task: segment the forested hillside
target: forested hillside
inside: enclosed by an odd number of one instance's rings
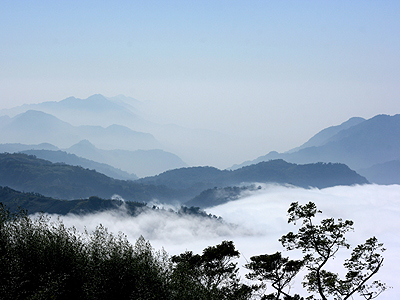
[[[195,190],[199,193],[208,188],[229,186],[255,182],[289,184],[306,188],[311,187],[323,188],[338,185],[343,185],[364,184],[369,182],[366,179],[350,169],[344,164],[316,163],[301,165],[286,162],[280,159],[263,162],[232,171],[228,170],[221,170],[211,167],[198,167],[184,168],[168,171],[156,176],[149,177],[137,180],[137,182],[158,185],[164,185],[174,189],[191,189]]]
[[[107,210],[119,209],[123,205],[126,212],[131,215],[136,215],[139,211],[139,209],[143,209],[146,205],[145,203],[130,201],[126,202],[120,201],[122,200],[103,199],[93,196],[87,199],[69,200],[62,200],[46,197],[38,193],[26,193],[14,190],[8,187],[0,187],[0,202],[7,206],[11,212],[16,212],[20,209],[26,210],[27,214],[42,213],[65,215],[70,213],[77,214],[86,214],[99,212]]]
[[[67,200],[62,200],[44,196],[38,193],[26,193],[14,190],[8,187],[0,187],[0,203],[5,206],[12,213],[18,213],[21,209],[30,215],[37,213],[41,213],[63,215],[71,214],[78,215],[82,215],[93,214],[101,212],[118,210],[122,213],[133,217],[145,212],[154,211],[160,213],[181,215],[190,215],[205,218],[211,218],[222,222],[222,218],[209,214],[198,207],[192,207],[182,206],[175,210],[160,208],[156,206],[150,206],[146,203],[142,202],[128,201],[124,201],[116,197],[115,199],[104,199],[94,196],[85,199]]]
[[[366,179],[342,164],[325,164],[321,163],[304,165],[299,165],[288,163],[282,160],[264,162],[233,171],[221,170],[210,167],[204,167],[184,168],[168,171],[154,177],[150,177],[135,181],[128,181],[113,179],[95,171],[76,166],[72,166],[61,163],[54,163],[24,154],[0,154],[0,186],[7,186],[20,191],[39,193],[49,197],[68,200],[86,198],[93,196],[109,199],[116,194],[129,201],[149,202],[155,199],[165,202],[184,202],[188,201],[205,190],[216,187],[234,186],[252,182],[290,184],[302,187],[315,187],[322,188],[337,185],[350,185],[367,183]]]
[[[162,186],[157,186],[145,185],[131,181],[117,180],[106,176],[93,170],[86,169],[78,166],[72,166],[60,163],[54,163],[24,154],[9,154],[5,153],[0,155],[0,186],[7,186],[20,191],[40,193],[46,196],[68,200],[86,198],[93,196],[109,199],[115,194],[132,201],[147,202],[154,198],[165,199],[170,199],[178,193]]]
[[[241,255],[232,241],[224,241],[214,246],[207,246],[200,255],[187,250],[181,254],[170,256],[166,251],[155,251],[149,243],[141,235],[133,246],[122,232],[116,235],[100,224],[93,232],[80,233],[74,228],[67,228],[61,221],[50,223],[46,215],[30,218],[23,212],[13,214],[0,202],[0,298],[5,300],[24,299],[131,299],[144,300],[158,299],[171,300],[220,300],[281,299],[282,294],[286,300],[303,300],[298,293],[303,294],[299,289],[291,289],[296,276],[303,268],[307,273],[302,282],[305,291],[314,299],[319,296],[326,300],[335,295],[340,299],[347,299],[354,294],[377,296],[387,289],[384,282],[376,281],[374,276],[380,269],[384,259],[381,253],[383,247],[374,236],[364,243],[352,248],[347,242],[345,234],[352,229],[353,221],[347,220],[323,219],[320,224],[314,219],[317,213],[321,213],[312,202],[301,206],[297,202],[290,204],[288,222],[296,224],[296,220],[302,220],[297,233],[290,232],[279,240],[286,250],[303,250],[304,257],[293,260],[284,256],[278,251],[272,254],[262,254],[250,257],[245,267],[248,271],[246,275],[247,281],[241,279],[237,259]],[[341,248],[351,251],[351,259],[345,261],[346,274],[344,279],[328,270],[333,267],[325,264],[335,258],[336,254]],[[314,272],[315,268],[324,268],[324,272]],[[344,283],[346,288],[335,289]]]

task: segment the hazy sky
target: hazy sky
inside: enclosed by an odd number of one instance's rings
[[[400,1],[207,1],[17,1],[1,0],[0,5],[0,108],[7,108],[22,104],[61,100],[70,96],[82,98],[98,93],[108,96],[122,94],[150,103],[161,122],[171,122],[190,127],[213,129],[226,133],[250,134],[265,137],[264,154],[270,150],[284,151],[299,145],[323,128],[340,123],[353,116],[370,117],[382,113],[393,115],[400,112]]]

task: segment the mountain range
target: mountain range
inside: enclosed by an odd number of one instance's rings
[[[18,151],[21,153],[34,156],[41,159],[47,160],[53,163],[63,163],[74,166],[80,166],[86,169],[92,169],[109,177],[122,180],[135,180],[139,178],[134,174],[129,173],[113,167],[109,165],[80,157],[74,154],[68,153],[64,151],[58,150],[42,150],[32,150]]]
[[[109,199],[116,195],[130,201],[143,202],[150,202],[157,200],[166,203],[185,203],[205,190],[214,187],[236,186],[255,182],[289,184],[304,187],[316,187],[321,188],[339,185],[352,185],[369,183],[366,179],[342,164],[326,164],[322,163],[303,165],[297,165],[280,160],[265,162],[245,167],[234,171],[222,170],[211,167],[199,167],[183,168],[167,171],[157,176],[149,177],[134,181],[118,180],[92,170],[60,163],[52,163],[34,156],[20,153],[2,153],[0,157],[0,186],[7,186],[13,189],[26,192],[39,193],[48,197],[70,200],[87,198],[93,196]]]
[[[290,163],[280,159],[276,159],[247,166],[234,170],[222,170],[212,167],[193,167],[171,170],[155,176],[138,179],[136,182],[144,184],[160,185],[179,190],[193,190],[197,194],[207,189],[218,187],[249,185],[253,183],[269,183],[288,184],[306,188],[313,187],[322,188],[339,185],[367,184],[367,180],[343,164],[321,163],[316,163],[301,165]]]
[[[32,155],[28,155],[20,153],[4,153],[0,155],[0,186],[7,186],[13,189],[26,192],[39,193],[45,196],[65,200],[82,199],[94,196],[109,199],[114,195],[118,195],[130,201],[147,202],[157,199],[168,201],[177,195],[176,191],[170,189],[164,186],[156,186],[146,185],[129,180],[118,180],[107,176],[94,170],[86,169],[79,166],[73,166],[62,163],[51,163],[50,161],[39,159]]]
[[[41,116],[48,119],[50,115],[74,127],[65,132],[65,139],[61,138],[62,131],[47,136],[52,140],[45,140],[61,148],[65,148],[86,138],[97,147],[108,150],[115,149],[131,150],[146,149],[159,149],[176,154],[189,165],[211,165],[227,167],[244,155],[241,146],[246,145],[247,141],[243,138],[239,141],[237,137],[229,136],[215,131],[187,128],[173,124],[160,124],[156,118],[151,117],[151,113],[143,112],[144,103],[132,98],[121,95],[114,97],[107,97],[97,94],[84,99],[70,97],[60,101],[52,101],[35,104],[27,104],[13,108],[0,110],[0,129],[12,119],[29,111],[39,111],[46,114]],[[27,140],[18,137],[18,132],[14,131],[14,135],[8,136],[9,140],[1,140],[5,143],[42,143],[43,139],[33,139],[37,135],[23,135]],[[115,124],[125,127],[125,133],[120,135],[122,128],[112,128]],[[88,134],[84,137],[74,129],[84,130]],[[39,130],[45,129],[44,133],[51,128],[59,129],[57,127],[35,128]],[[120,139],[124,134],[132,135],[132,140],[127,135],[124,141]],[[235,151],[226,152],[227,148],[236,149]],[[141,136],[143,140],[135,140],[133,135],[138,138]],[[251,151],[251,147],[244,147],[247,152]],[[59,123],[60,129],[67,124]],[[52,121],[44,119],[41,124]],[[31,133],[38,132],[32,128]]]
[[[288,162],[303,164],[307,163],[324,162],[337,162],[346,164],[352,169],[368,178],[371,182],[385,184],[400,183],[399,176],[393,177],[392,174],[397,174],[400,170],[399,166],[400,158],[400,115],[388,116],[390,115],[379,115],[366,120],[362,118],[352,118],[340,125],[327,128],[321,131],[308,140],[305,144],[284,153],[272,152],[253,160],[245,162],[241,164],[232,166],[231,169],[237,169],[249,165],[273,159],[283,159]]]
[[[133,151],[116,149],[112,150],[103,150],[97,148],[87,140],[83,140],[78,143],[66,149],[66,152],[75,154],[78,156],[96,161],[110,165],[127,172],[135,173],[138,177],[144,177],[158,174],[167,170],[188,166],[175,154],[158,149],[140,150],[135,150]]]
[[[153,149],[162,147],[162,144],[153,137],[152,134],[134,131],[124,126],[114,124],[106,127],[88,125],[74,126],[51,115],[44,112],[32,110],[29,110],[11,118],[7,121],[3,121],[0,127],[0,138],[3,142],[12,143],[20,143],[35,144],[47,142],[62,148],[68,147],[84,139],[88,139],[98,147],[106,149],[125,149],[129,150],[146,149]]]
[[[106,164],[129,173],[133,173],[140,177],[158,174],[166,170],[187,166],[178,156],[172,153],[159,149],[164,146],[150,134],[134,131],[124,126],[116,125],[111,125],[105,128],[100,126],[74,126],[44,112],[29,110],[11,118],[5,116],[0,123],[0,140],[7,144],[0,145],[1,152],[17,152],[27,150],[64,150],[69,153],[74,154],[86,159]],[[41,154],[35,152],[40,157],[54,161],[57,156],[46,151]]]
[[[135,99],[123,96],[108,98],[101,95],[94,95],[85,99],[71,97],[58,102],[53,101],[20,106],[0,112],[0,138],[2,142],[17,149],[22,145],[41,145],[44,149],[34,148],[15,150],[14,152],[25,150],[61,150],[85,159],[108,165],[121,171],[141,177],[154,176],[166,171],[189,166],[207,165],[215,166],[212,161],[233,161],[240,151],[238,143],[245,145],[246,141],[209,131],[185,128],[171,124],[161,124],[146,119],[142,110],[143,103]],[[397,175],[400,171],[400,115],[378,115],[369,119],[354,117],[339,125],[326,128],[317,133],[304,144],[283,153],[273,151],[258,158],[234,165],[228,169],[235,170],[249,165],[271,160],[282,159],[288,163],[305,164],[321,162],[345,164],[372,182],[383,184],[400,183]],[[57,155],[42,151],[38,156],[55,162],[60,160]],[[121,177],[114,175],[112,177],[128,179],[125,174],[120,173]]]

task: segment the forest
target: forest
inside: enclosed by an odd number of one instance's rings
[[[239,266],[235,259],[241,255],[232,241],[223,241],[218,245],[206,247],[200,255],[188,250],[178,255],[171,256],[163,250],[156,251],[142,235],[133,246],[123,233],[114,234],[101,224],[92,232],[78,232],[74,227],[68,228],[61,221],[51,222],[45,213],[32,218],[23,210],[13,213],[0,202],[0,299],[189,299],[262,299],[282,299],[289,300],[312,299],[351,299],[356,295],[366,299],[374,299],[388,288],[384,283],[374,280],[374,276],[383,265],[383,246],[374,236],[354,247],[347,243],[346,233],[353,230],[353,221],[329,218],[316,222],[315,217],[321,212],[312,201],[302,206],[293,201],[288,210],[288,221],[298,228],[297,232],[290,232],[280,238],[283,248],[289,251],[298,250],[304,254],[303,258],[294,260],[283,256],[280,251],[251,257],[245,266]],[[328,269],[328,262],[334,259],[339,250],[352,251],[343,264],[346,274],[338,274]],[[293,293],[291,288],[295,277],[306,272],[302,282],[304,289]],[[242,279],[239,273],[240,267],[248,271]]]

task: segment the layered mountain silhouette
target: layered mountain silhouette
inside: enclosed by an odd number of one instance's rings
[[[42,159],[47,160],[53,163],[63,163],[74,166],[80,166],[87,169],[92,169],[109,177],[122,180],[135,180],[139,178],[135,174],[131,174],[120,169],[116,168],[104,163],[100,163],[95,161],[83,158],[76,155],[59,150],[42,150],[30,150],[20,151],[20,152],[28,155],[32,155],[38,158]]]
[[[106,164],[102,163],[76,156],[75,154],[71,154],[61,150],[55,146],[48,143],[37,144],[29,145],[19,143],[11,144],[0,144],[0,153],[22,153],[35,156],[42,159],[48,160],[54,163],[63,163],[75,166],[80,166],[84,168],[93,169],[110,177],[123,180],[134,180],[138,178],[135,174],[131,174]]]
[[[0,118],[0,130],[3,124],[10,121],[7,116],[13,118],[30,110],[43,112],[82,130],[83,125],[88,126],[87,131],[93,130],[92,135],[101,136],[101,128],[96,129],[92,126],[99,126],[105,128],[117,124],[138,133],[149,133],[159,144],[139,144],[129,143],[128,137],[125,144],[119,143],[113,139],[97,139],[86,137],[77,137],[76,134],[67,137],[71,138],[68,143],[60,144],[64,140],[53,137],[52,141],[47,141],[61,148],[67,147],[84,139],[88,139],[99,148],[106,149],[122,149],[127,150],[150,149],[161,149],[165,151],[174,153],[190,165],[219,165],[228,166],[243,156],[243,149],[238,149],[246,142],[241,139],[240,143],[237,138],[213,131],[201,129],[191,129],[172,124],[159,124],[157,119],[146,119],[152,114],[142,112],[143,103],[133,98],[120,95],[116,97],[107,97],[97,94],[84,99],[70,97],[57,102],[53,101],[19,106],[11,109],[0,110],[0,115],[8,115]],[[40,143],[44,141],[33,141],[32,137],[29,142],[15,139],[3,141],[9,143]],[[227,153],[226,149],[237,149]],[[111,128],[108,133],[112,134]]]
[[[159,149],[130,151],[126,150],[103,150],[97,148],[87,140],[83,140],[66,149],[62,150],[48,143],[29,145],[17,143],[0,144],[0,153],[15,153],[19,152],[35,156],[42,159],[48,160],[54,163],[64,163],[77,166],[81,166],[85,168],[93,169],[110,177],[123,180],[134,180],[140,177],[150,176],[158,174],[168,170],[188,166],[179,157],[173,154]]]
[[[33,144],[27,145],[29,144],[15,143],[7,143],[5,144],[0,144],[0,153],[14,153],[23,151],[28,150],[50,150],[55,151],[59,150],[59,148],[49,143]]]
[[[373,172],[378,172],[378,168],[370,168],[373,166],[379,164],[381,165],[379,172],[389,172],[392,164],[391,161],[397,161],[400,157],[400,115],[388,116],[390,115],[379,115],[367,120],[360,118],[353,118],[338,126],[331,127],[323,130],[314,136],[303,145],[299,147],[284,153],[271,152],[252,161],[248,161],[239,165],[232,166],[233,170],[248,165],[273,159],[283,159],[288,162],[304,164],[306,163],[323,162],[344,163],[354,170],[365,176],[373,182],[375,182],[376,176]],[[400,181],[387,180],[385,179],[376,182],[385,184],[396,183],[400,183]]]
[[[1,152],[16,152],[35,149],[23,147],[27,144],[40,144],[35,150],[55,150],[64,149],[68,152],[87,159],[108,164],[129,173],[134,173],[141,177],[154,175],[170,169],[182,167],[187,165],[178,156],[160,149],[164,146],[150,134],[131,130],[127,127],[119,125],[111,125],[107,127],[83,125],[79,126],[74,126],[51,115],[40,111],[29,110],[11,118],[5,117],[4,122],[0,123],[0,140],[8,144]],[[40,155],[44,158],[52,158]]]
[[[394,160],[386,162],[380,164],[376,164],[368,168],[358,170],[359,174],[361,174],[366,177],[372,182],[378,184],[400,184],[400,160]]]
[[[118,124],[122,125],[126,123],[134,126],[138,123],[144,123],[139,126],[147,127],[148,123],[136,114],[137,107],[141,102],[133,98],[127,97],[121,95],[116,97],[110,98],[105,97],[99,94],[95,94],[85,99],[70,97],[60,101],[51,101],[34,104],[27,104],[9,109],[0,110],[0,114],[12,117],[30,110],[41,111],[56,117],[75,126],[86,125],[100,126],[107,127],[114,124]],[[133,104],[128,104],[128,102]]]
[[[140,179],[136,181],[144,184],[161,185],[166,186],[172,189],[187,190],[194,190],[196,194],[210,188],[216,187],[237,186],[249,184],[256,182],[263,183],[269,183],[288,184],[307,188],[312,187],[323,188],[338,185],[345,185],[364,184],[369,182],[366,179],[347,167],[345,164],[317,163],[301,165],[285,162],[284,160],[278,159],[247,166],[233,171],[226,170],[222,170],[212,167],[197,167],[183,168],[167,171],[159,175]]]
[[[130,201],[126,202],[116,199],[103,199],[98,197],[92,196],[86,199],[62,200],[44,196],[38,193],[21,192],[7,187],[0,187],[0,198],[3,205],[13,213],[17,212],[21,209],[26,210],[28,214],[43,213],[66,215],[67,214],[78,214],[78,215],[114,210],[123,209],[123,211],[131,215],[136,215],[143,211],[146,207],[146,203]]]
[[[157,199],[166,203],[176,202],[183,203],[190,200],[201,192],[212,187],[220,187],[240,185],[247,182],[251,182],[288,184],[305,187],[316,187],[320,188],[338,185],[348,185],[369,183],[366,179],[342,164],[319,164],[298,165],[285,162],[281,160],[260,163],[234,171],[221,170],[210,167],[202,167],[184,168],[168,171],[156,176],[133,181],[117,180],[92,170],[60,163],[52,163],[34,156],[20,153],[11,154],[3,152],[0,156],[0,186],[7,186],[13,189],[26,192],[39,193],[45,196],[61,199],[81,199],[96,196],[108,199],[116,194],[127,200],[141,202],[147,202]]]
[[[288,151],[288,153],[292,153],[300,150],[305,148],[312,147],[317,146],[315,147],[321,146],[329,142],[330,138],[342,131],[359,124],[365,121],[365,119],[363,118],[358,117],[355,117],[351,118],[347,121],[341,124],[336,126],[332,126],[324,129],[319,132],[307,141],[307,142],[300,146]]]
[[[162,143],[158,142],[150,133],[137,132],[120,125],[111,125],[107,127],[82,125],[83,126],[74,126],[51,115],[40,111],[30,110],[10,119],[0,127],[0,139],[6,143],[16,143],[35,144],[47,142],[61,148],[65,148],[84,139],[88,139],[97,146],[101,148],[110,149],[120,148],[133,150],[142,149],[153,149],[162,147]]]
[[[44,196],[38,193],[31,193],[17,191],[8,187],[0,187],[0,196],[1,202],[5,209],[11,213],[20,213],[21,209],[25,210],[28,214],[43,213],[63,215],[71,214],[80,215],[90,214],[105,211],[109,212],[114,211],[125,215],[136,216],[151,211],[157,214],[162,214],[165,218],[165,214],[179,216],[188,215],[210,219],[214,219],[222,220],[222,218],[205,212],[197,207],[190,207],[182,206],[176,211],[169,209],[168,210],[153,205],[149,207],[145,202],[125,201],[117,197],[110,199],[103,199],[99,197],[93,196],[86,199],[62,200]]]
[[[227,136],[213,131],[185,128],[171,124],[159,124],[153,120],[147,120],[142,110],[144,104],[138,100],[121,95],[109,98],[97,94],[84,99],[71,97],[57,102],[46,102],[21,106],[11,109],[0,111],[0,114],[7,114],[0,117],[0,139],[3,143],[22,144],[35,144],[50,143],[58,148],[45,150],[63,150],[90,160],[108,164],[129,173],[134,173],[141,177],[157,174],[164,171],[185,166],[184,160],[189,166],[202,165],[220,166],[243,155],[243,150],[251,148],[246,140]],[[342,163],[347,165],[352,169],[367,177],[370,181],[383,184],[400,183],[397,179],[393,181],[393,165],[400,160],[400,116],[379,115],[367,120],[356,117],[336,126],[323,129],[302,145],[283,153],[271,152],[254,160],[235,165],[230,169],[235,169],[265,161],[279,159],[298,164],[304,164],[321,162]],[[134,155],[128,151],[137,151]],[[85,155],[90,152],[92,156]]]
[[[6,186],[19,191],[37,193],[50,197],[67,200],[87,198],[93,196],[109,199],[115,194],[131,201],[145,202],[150,201],[155,198],[167,201],[175,196],[177,193],[164,186],[156,187],[149,185],[145,185],[131,181],[119,180],[111,178],[94,170],[86,169],[82,167],[69,165],[62,163],[52,163],[46,160],[36,158],[35,156],[18,153],[11,154],[4,153],[0,155],[0,186]]]
[[[137,176],[142,177],[154,175],[168,170],[188,166],[177,155],[158,149],[129,151],[127,150],[103,150],[97,148],[87,140],[83,140],[78,143],[65,150],[69,153],[72,153],[78,156],[99,162],[108,164],[125,171],[135,173]]]

